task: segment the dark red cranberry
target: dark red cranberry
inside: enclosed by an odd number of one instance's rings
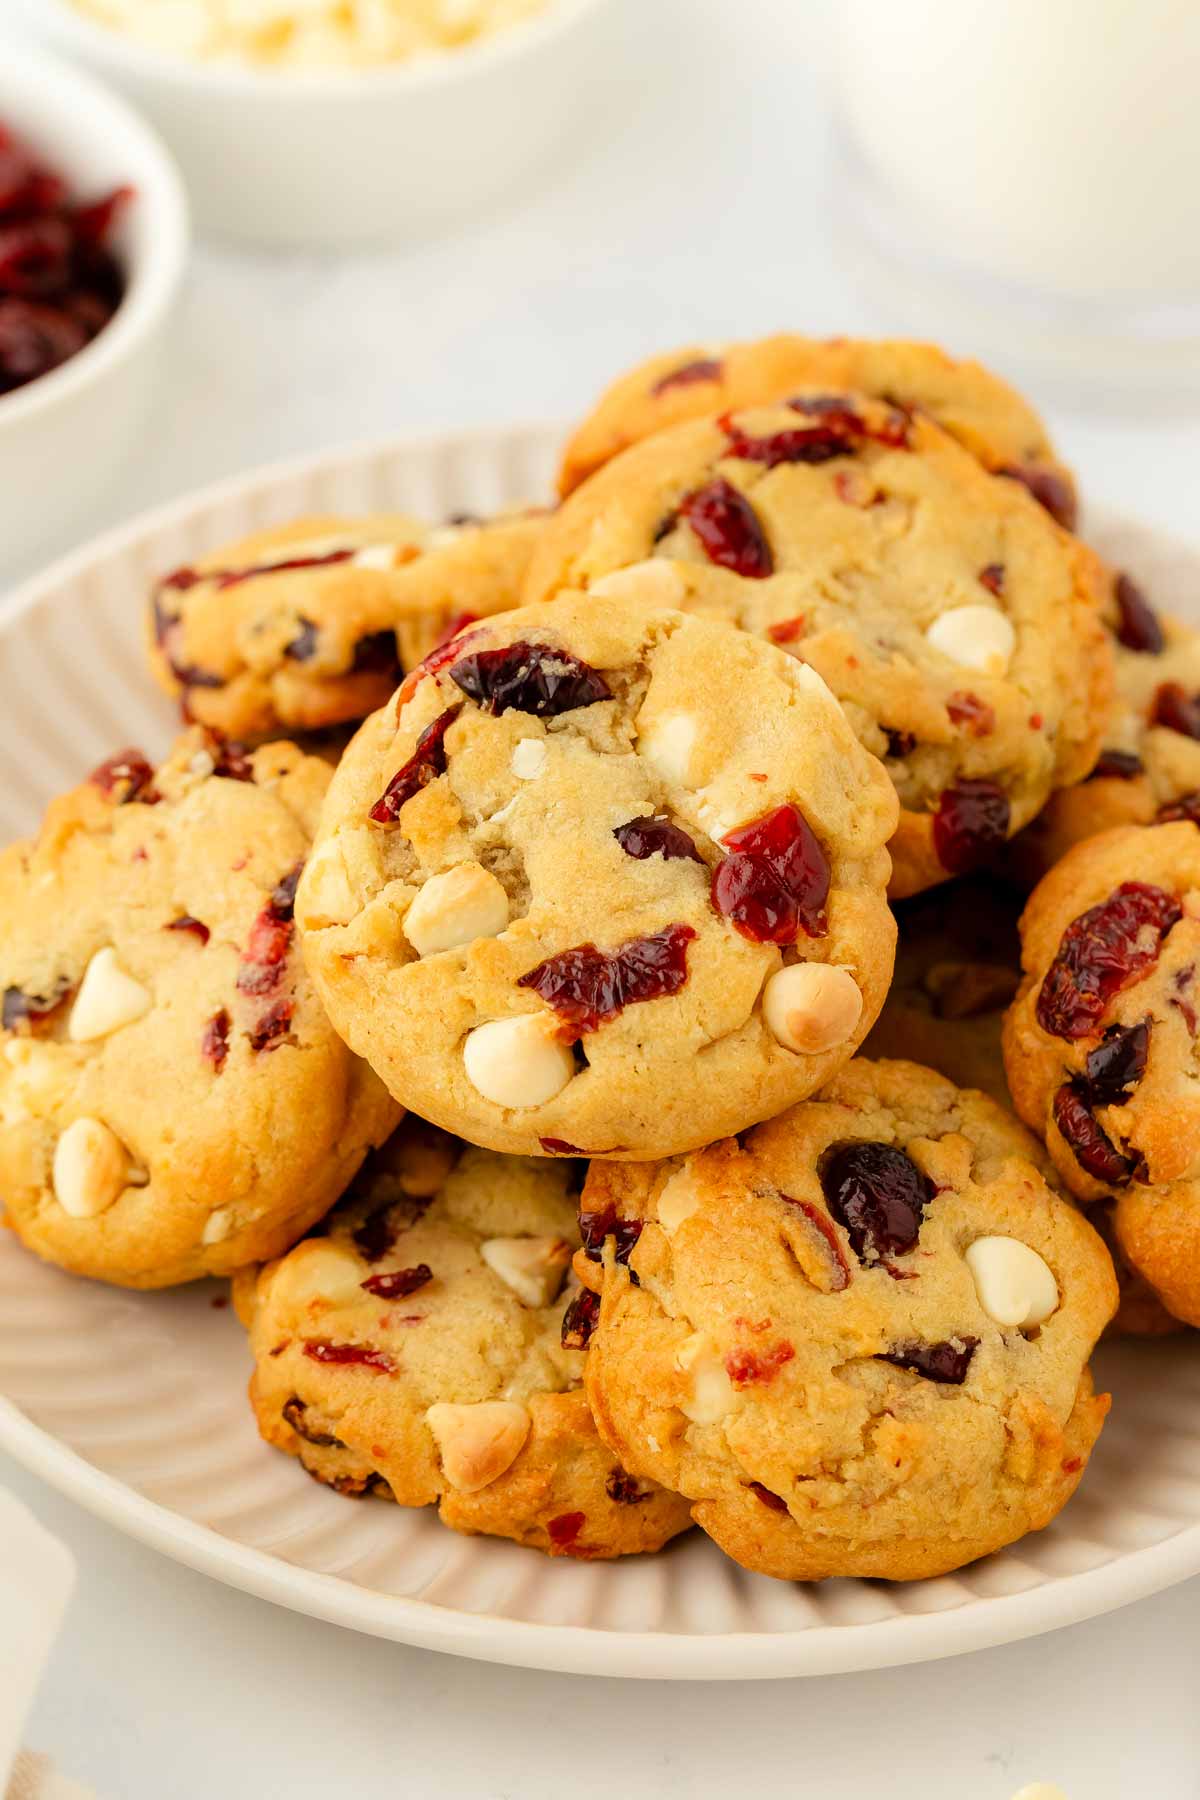
[[[1055,1124],[1080,1166],[1096,1180],[1108,1186],[1128,1185],[1136,1166],[1136,1159],[1130,1159],[1117,1149],[1094,1117],[1085,1091],[1077,1082],[1067,1082],[1056,1091],[1052,1109]]]
[[[825,936],[828,927],[825,912],[830,883],[830,866],[825,851],[797,807],[786,804],[726,836],[722,841],[730,852],[714,871],[711,890],[713,905],[746,939],[783,945],[794,943],[802,930],[809,937]]]
[[[465,625],[474,622],[474,615],[464,613],[451,623],[424,659],[405,676],[397,695],[396,708],[397,717],[422,680],[428,676],[437,676],[442,669],[460,657],[467,645],[479,638],[480,633],[468,633],[460,638],[456,634]]]
[[[55,369],[82,350],[89,340],[89,333],[76,321],[55,307],[24,300],[0,296],[0,394],[7,393]]]
[[[887,757],[892,758],[903,758],[912,754],[916,747],[917,739],[913,732],[902,729],[894,729],[883,727],[887,745]]]
[[[164,928],[171,931],[185,933],[195,936],[202,946],[208,943],[211,935],[210,928],[200,920],[189,914],[185,913],[167,923]]]
[[[960,1337],[952,1340],[929,1343],[912,1342],[900,1345],[888,1353],[881,1353],[879,1359],[914,1372],[932,1381],[949,1385],[960,1385],[964,1382],[979,1339],[972,1337]]]
[[[208,731],[206,735],[207,746],[213,762],[212,774],[214,778],[254,782],[254,768],[249,754],[245,746],[216,732]]]
[[[151,792],[154,770],[141,751],[132,748],[117,752],[93,770],[88,780],[117,805],[139,800],[146,802],[146,796]]]
[[[786,403],[790,409],[803,415],[821,420],[827,429],[841,432],[847,439],[864,438],[896,448],[906,448],[910,440],[911,419],[905,408],[890,400],[887,414],[866,418],[855,409],[842,394],[795,396]]]
[[[781,1341],[762,1352],[746,1347],[739,1347],[726,1354],[724,1361],[726,1370],[733,1385],[739,1388],[751,1385],[764,1385],[772,1381],[781,1368],[794,1359],[796,1350],[790,1342]]]
[[[586,1522],[586,1515],[580,1510],[555,1517],[548,1522],[547,1531],[552,1542],[560,1548],[574,1543],[578,1538]]]
[[[400,667],[395,631],[385,629],[380,631],[363,635],[355,642],[349,673],[354,674],[376,674],[389,677],[398,676]]]
[[[72,269],[73,232],[64,218],[52,214],[5,225],[0,222],[0,293],[27,299],[59,298],[70,284]]]
[[[416,794],[445,772],[447,765],[447,754],[444,741],[447,731],[462,708],[457,705],[446,710],[421,732],[412,755],[392,779],[383,794],[370,811],[369,817],[379,824],[391,824],[396,822],[404,805]]]
[[[784,1513],[788,1511],[787,1501],[761,1483],[752,1480],[747,1484],[749,1488],[764,1505],[775,1512]]]
[[[242,993],[260,995],[272,991],[281,979],[293,936],[294,897],[302,865],[289,872],[281,881],[255,919],[239,968],[237,987]]]
[[[201,1039],[201,1056],[213,1066],[215,1072],[220,1073],[227,1059],[231,1024],[229,1013],[225,1009],[221,1009],[206,1022]]]
[[[299,628],[296,635],[284,646],[283,655],[289,659],[300,662],[310,661],[316,654],[319,642],[320,629],[314,621],[302,617],[297,620]]]
[[[1083,1085],[1091,1105],[1116,1104],[1128,1098],[1130,1090],[1138,1085],[1145,1074],[1151,1034],[1152,1020],[1148,1018],[1132,1026],[1113,1025],[1107,1029],[1100,1044],[1086,1056]]]
[[[280,573],[288,573],[304,569],[337,565],[349,561],[356,553],[352,547],[321,554],[287,557],[268,563],[237,568],[205,571],[203,579],[213,581],[219,589],[223,590],[248,580]]]
[[[411,1267],[368,1277],[360,1283],[362,1289],[374,1296],[388,1300],[404,1298],[428,1284],[433,1279],[431,1267],[424,1262]]]
[[[1126,574],[1122,573],[1117,576],[1114,595],[1118,611],[1117,640],[1128,650],[1149,654],[1160,654],[1165,647],[1165,636],[1158,617],[1141,590]]]
[[[685,496],[679,507],[677,516],[690,527],[711,562],[746,578],[763,579],[773,572],[773,557],[767,537],[752,504],[725,478],[717,478]]]
[[[15,1032],[30,1028],[34,1024],[51,1016],[60,1006],[71,991],[71,982],[64,977],[58,980],[48,995],[29,994],[16,986],[5,987],[0,1005],[0,1022],[6,1031]]]
[[[839,1239],[828,1216],[818,1207],[804,1199],[781,1193],[779,1199],[801,1211],[811,1226],[820,1234],[832,1257],[834,1278],[831,1284],[833,1291],[843,1291],[850,1283],[852,1276]]]
[[[856,1256],[864,1263],[885,1261],[889,1256],[906,1254],[916,1246],[925,1209],[936,1193],[929,1179],[903,1151],[882,1142],[854,1140],[831,1146],[822,1156],[818,1171],[827,1206],[834,1219],[845,1228]]]
[[[790,410],[804,414],[811,422],[783,429],[761,437],[743,431],[734,418],[727,416],[720,424],[730,442],[728,454],[739,459],[762,463],[769,469],[785,464],[818,465],[856,452],[864,443],[872,439],[896,446],[908,443],[908,422],[899,414],[890,415],[882,426],[868,421],[841,397],[833,396],[791,400]]]
[[[494,716],[513,709],[540,718],[552,717],[611,699],[611,690],[601,674],[571,653],[546,644],[519,642],[505,647],[473,653],[452,664],[450,679],[472,700]]]
[[[384,1205],[369,1214],[353,1232],[353,1240],[360,1253],[368,1263],[378,1262],[392,1249],[399,1235],[399,1231],[393,1219],[393,1208],[389,1205]]]
[[[1195,999],[1190,996],[1195,984],[1196,970],[1194,966],[1180,967],[1174,972],[1172,983],[1173,992],[1168,1003],[1180,1013],[1192,1037],[1197,1035],[1198,1021]]]
[[[1183,914],[1178,899],[1161,888],[1136,882],[1123,883],[1104,901],[1087,910],[1068,925],[1041,986],[1036,1006],[1037,1022],[1045,1032],[1069,1041],[1090,1036],[1098,1027],[1106,1007],[1118,993],[1142,978],[1159,958],[1162,940]]]
[[[953,723],[965,729],[969,735],[978,738],[986,737],[994,731],[996,721],[993,707],[976,694],[968,691],[956,691],[949,696],[946,702],[947,713]]]
[[[295,1010],[294,1002],[288,998],[277,1001],[262,1014],[249,1031],[248,1036],[251,1047],[255,1052],[269,1052],[277,1048],[289,1033]]]
[[[994,781],[962,777],[942,793],[933,820],[933,837],[935,849],[942,866],[950,873],[959,874],[976,867],[1007,841],[1011,815],[1010,801],[1003,789]]]
[[[697,935],[692,927],[677,923],[649,936],[627,940],[613,952],[602,951],[590,943],[553,955],[519,978],[517,985],[536,991],[576,1036],[596,1029],[629,1005],[666,997],[678,992],[687,981],[687,946]]]
[[[1006,573],[1006,569],[1004,563],[990,563],[982,568],[979,573],[978,579],[981,585],[995,596],[999,597],[1004,593]]]
[[[29,149],[18,142],[4,126],[0,124],[0,216],[29,217],[61,207],[67,199],[67,190],[60,178],[37,163]]]
[[[588,1289],[580,1289],[569,1302],[564,1312],[561,1330],[562,1348],[583,1350],[587,1347],[600,1315],[600,1296]]]
[[[292,1395],[284,1404],[281,1410],[282,1418],[302,1440],[313,1446],[344,1449],[344,1443],[332,1434],[315,1430],[308,1425],[306,1418],[308,1407],[297,1395]]]
[[[806,631],[806,619],[804,615],[797,615],[791,618],[767,626],[767,636],[774,644],[781,645],[796,641],[804,636]]]
[[[538,1139],[542,1149],[548,1154],[560,1156],[587,1157],[593,1153],[564,1139],[550,1136],[543,1136]]]
[[[627,1505],[637,1504],[652,1497],[649,1491],[640,1488],[636,1479],[618,1467],[611,1470],[605,1481],[605,1490],[609,1498],[618,1504]]]
[[[1156,816],[1156,822],[1189,822],[1200,827],[1200,789],[1182,796],[1174,802],[1164,804],[1159,810]]]
[[[305,1339],[304,1354],[316,1362],[328,1365],[358,1365],[389,1373],[394,1372],[395,1364],[385,1352],[371,1347],[350,1343],[341,1343],[318,1339]]]
[[[1200,739],[1200,694],[1189,695],[1180,683],[1171,682],[1160,685],[1155,694],[1150,723],[1169,729],[1193,739]]]
[[[294,910],[296,893],[304,865],[302,861],[294,865],[280,880],[272,891],[268,904],[271,912],[275,918],[281,921],[290,921],[294,916]]]
[[[1067,479],[1054,471],[1032,465],[1014,464],[999,468],[995,473],[1020,482],[1059,525],[1070,531],[1075,529],[1077,522],[1077,502],[1071,485]]]
[[[619,1217],[614,1206],[610,1204],[599,1210],[581,1210],[579,1216],[580,1230],[583,1247],[589,1260],[602,1262],[604,1244],[611,1237],[614,1242],[614,1259],[618,1264],[627,1265],[631,1254],[639,1239],[643,1229],[643,1220]]]
[[[628,855],[638,860],[645,860],[657,854],[661,855],[665,861],[675,859],[689,859],[700,863],[704,862],[687,832],[666,819],[645,814],[616,827],[613,834]]]
[[[696,358],[665,374],[654,383],[650,391],[655,397],[674,388],[703,382],[720,380],[723,374],[723,362],[714,358]]]
[[[1135,753],[1112,749],[1107,749],[1102,751],[1087,779],[1091,780],[1106,778],[1112,779],[1131,780],[1142,774],[1144,766],[1140,757]]]

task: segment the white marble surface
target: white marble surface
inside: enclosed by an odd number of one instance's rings
[[[1200,1794],[1200,1730],[1191,1677],[1200,1581],[1063,1634],[950,1663],[836,1680],[672,1689],[503,1671],[358,1639],[217,1587],[118,1537],[0,1457],[0,1474],[77,1553],[81,1585],[30,1725],[29,1738],[109,1800],[199,1800],[199,1796],[446,1796],[448,1800],[546,1800],[620,1792],[623,1800],[803,1791],[831,1800],[1005,1799],[1033,1778],[1058,1780],[1072,1800],[1183,1800]],[[816,23],[799,0],[626,0],[623,67],[597,71],[596,93],[581,103],[577,144],[501,214],[438,241],[331,265],[316,258],[265,259],[204,246],[196,256],[155,433],[97,521],[74,518],[64,497],[61,549],[92,528],[251,464],[361,438],[520,417],[570,416],[621,363],[658,344],[776,328],[883,332],[912,324],[889,309],[887,293],[858,291],[831,254],[826,119],[816,81]],[[1087,392],[1038,395],[1089,495],[1192,537],[1200,414],[1147,393],[1110,414],[1102,368]],[[937,337],[947,322],[930,315],[920,326]]]

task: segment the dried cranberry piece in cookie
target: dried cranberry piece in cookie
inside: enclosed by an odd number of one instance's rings
[[[727,454],[738,459],[762,463],[768,468],[797,463],[817,465],[855,452],[862,443],[871,439],[900,447],[908,442],[908,425],[902,414],[888,415],[886,424],[869,422],[847,401],[837,396],[796,398],[788,404],[793,411],[806,415],[811,422],[760,436],[747,433],[729,415],[719,422],[731,445]]]
[[[1118,614],[1116,636],[1120,644],[1131,651],[1148,654],[1160,654],[1165,647],[1165,636],[1159,619],[1139,587],[1126,574],[1122,573],[1117,576],[1114,593]]]
[[[248,1034],[252,1049],[256,1052],[268,1052],[277,1048],[288,1036],[295,1010],[295,1003],[287,998],[277,1001],[262,1014]]]
[[[142,752],[134,747],[116,752],[92,771],[88,781],[120,806],[135,801],[151,803],[153,768]]]
[[[1145,771],[1141,758],[1135,753],[1114,749],[1107,749],[1102,751],[1086,780],[1107,779],[1133,780]]]
[[[450,678],[470,699],[494,716],[513,709],[541,718],[552,717],[613,698],[603,675],[569,652],[544,644],[518,642],[501,648],[476,652],[455,662],[449,671]]]
[[[588,1289],[581,1289],[571,1300],[564,1311],[561,1329],[561,1342],[564,1349],[585,1349],[599,1320],[601,1302],[599,1295]]]
[[[853,1140],[827,1148],[817,1169],[829,1212],[846,1230],[855,1254],[862,1263],[883,1262],[888,1256],[905,1254],[916,1245],[926,1206],[932,1201],[935,1191],[932,1183],[905,1152],[882,1142]]]
[[[1138,1163],[1119,1151],[1093,1116],[1085,1091],[1077,1082],[1067,1082],[1056,1091],[1052,1109],[1055,1124],[1080,1166],[1097,1180],[1109,1186],[1127,1186]]]
[[[594,1030],[630,1005],[673,995],[687,982],[686,946],[697,936],[693,927],[677,923],[651,935],[626,941],[613,952],[603,952],[590,943],[553,955],[519,978],[517,985],[534,990],[577,1035]]]
[[[930,1380],[947,1385],[960,1385],[964,1382],[979,1339],[965,1336],[933,1343],[908,1343],[897,1346],[892,1352],[880,1353],[879,1359],[914,1372]]]
[[[412,1267],[370,1276],[360,1283],[361,1288],[373,1296],[389,1300],[407,1297],[429,1283],[434,1277],[428,1264],[420,1263]]]
[[[4,1030],[12,1032],[29,1031],[39,1021],[49,1018],[62,1004],[72,990],[72,984],[68,978],[62,976],[54,985],[50,993],[45,995],[31,994],[15,986],[5,987],[0,1005],[0,1021]]]
[[[1183,914],[1179,900],[1160,887],[1130,881],[1121,885],[1105,900],[1087,910],[1068,925],[1041,986],[1036,1006],[1037,1023],[1049,1034],[1070,1041],[1092,1035],[1112,998],[1141,978],[1158,960],[1163,939]]]
[[[935,850],[943,867],[952,874],[963,873],[976,867],[1007,840],[1011,816],[1009,797],[997,783],[984,779],[960,778],[942,793],[933,818],[933,837]]]
[[[1090,1104],[1116,1104],[1128,1098],[1129,1091],[1141,1082],[1147,1066],[1152,1020],[1148,1018],[1129,1027],[1114,1025],[1107,1029],[1100,1045],[1086,1055],[1084,1083]]]
[[[240,965],[237,980],[238,991],[246,994],[259,995],[272,991],[281,979],[293,936],[295,891],[303,865],[298,865],[283,877],[254,921]]]
[[[638,860],[645,860],[657,854],[661,855],[664,860],[689,859],[699,863],[703,862],[692,839],[683,829],[666,819],[650,815],[636,817],[615,828],[614,834],[626,854]]]
[[[653,396],[658,396],[677,387],[721,379],[724,365],[719,359],[705,357],[693,359],[659,378],[652,386],[650,391]]]
[[[1181,684],[1172,682],[1160,685],[1156,692],[1150,720],[1150,724],[1164,727],[1195,740],[1200,740],[1200,694],[1189,695]]]
[[[229,1013],[225,1009],[221,1009],[206,1022],[201,1039],[201,1056],[210,1063],[216,1073],[220,1073],[224,1066],[228,1053],[231,1022]]]
[[[1024,464],[1013,464],[1000,467],[995,472],[999,475],[1019,482],[1057,523],[1069,531],[1073,531],[1077,523],[1078,511],[1076,499],[1070,484],[1065,478],[1054,471]]]
[[[386,629],[361,636],[354,645],[350,667],[350,674],[373,673],[390,676],[399,674],[400,666],[399,655],[394,631]]]
[[[1200,826],[1200,789],[1181,796],[1178,800],[1164,804],[1159,810],[1156,816],[1156,822],[1187,822]]]
[[[284,645],[283,655],[290,660],[304,662],[311,660],[316,655],[319,639],[319,627],[315,622],[300,616],[297,621],[299,628],[295,636]]]
[[[786,804],[721,839],[730,852],[715,870],[711,889],[713,905],[746,939],[784,945],[794,943],[801,931],[813,938],[827,934],[825,908],[830,886],[830,866],[825,851],[798,808]]]
[[[317,1339],[305,1339],[304,1344],[304,1354],[313,1360],[326,1365],[358,1365],[389,1373],[395,1372],[395,1364],[385,1352],[368,1346]]]
[[[614,1257],[618,1264],[627,1265],[631,1254],[640,1238],[644,1221],[620,1217],[611,1203],[598,1210],[581,1209],[579,1216],[581,1240],[588,1259],[595,1262],[601,1262],[605,1242],[611,1237],[614,1241]]]
[[[774,566],[773,557],[765,532],[751,503],[727,479],[717,478],[685,496],[679,507],[677,517],[690,527],[711,562],[749,579],[762,579],[771,575]]]
[[[420,733],[412,756],[390,781],[383,794],[370,810],[369,819],[380,824],[396,823],[404,806],[416,793],[446,772],[447,754],[444,741],[447,731],[462,708],[457,705],[446,710]]]

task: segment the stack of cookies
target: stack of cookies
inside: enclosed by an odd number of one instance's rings
[[[162,576],[147,606],[150,666],[182,706],[187,728],[161,766],[126,748],[49,808],[39,837],[0,856],[0,1183],[7,1222],[34,1253],[74,1273],[139,1289],[229,1275],[254,1356],[250,1398],[263,1436],[341,1494],[437,1508],[446,1525],[584,1559],[652,1551],[694,1523],[746,1568],[787,1579],[936,1576],[1047,1525],[1076,1489],[1110,1404],[1093,1390],[1088,1358],[1106,1327],[1151,1333],[1200,1322],[1200,640],[1075,537],[1075,488],[1028,404],[988,372],[923,345],[787,337],[661,356],[616,382],[565,447],[558,507],[436,525],[402,516],[304,519]]]

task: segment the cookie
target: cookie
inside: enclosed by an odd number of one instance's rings
[[[137,751],[123,751],[48,808],[39,836],[0,854],[0,1183],[7,1224],[40,1256],[76,1273],[135,1288],[154,1288],[222,1272],[287,1249],[341,1193],[368,1149],[389,1134],[400,1113],[370,1069],[350,1053],[328,1023],[293,943],[292,896],[331,771],[287,742],[271,744],[250,755],[194,731],[156,772]]]
[[[543,516],[529,513],[431,528],[403,515],[309,518],[256,534],[165,576],[154,589],[148,620],[151,667],[161,687],[180,698],[187,717],[240,740],[252,741],[279,731],[311,731],[361,719],[385,701],[406,669],[415,666],[443,634],[467,621],[515,606]]]
[[[308,1473],[348,1495],[376,1494],[412,1508],[437,1504],[442,1522],[457,1530],[506,1537],[553,1554],[595,1559],[655,1549],[690,1524],[689,1508],[679,1497],[628,1476],[598,1438],[580,1382],[583,1354],[562,1342],[572,1251],[578,1244],[576,1164],[495,1156],[407,1123],[389,1146],[366,1166],[347,1199],[330,1215],[323,1235],[309,1238],[279,1261],[238,1277],[235,1294],[256,1356],[250,1395],[263,1438],[299,1458]]]
[[[1085,1219],[1041,1180],[1027,1133],[991,1101],[910,1063],[854,1061],[814,1099],[736,1139],[658,1165],[592,1165],[580,1214],[588,1252],[575,1265],[600,1298],[584,1376],[599,1431],[633,1476],[669,1484],[691,1500],[694,1520],[745,1567],[791,1581],[853,1576],[909,1579],[946,1573],[1050,1523],[1076,1487],[1109,1407],[1108,1395],[1094,1396],[1087,1360],[1117,1301],[1111,1259]]]
[[[1200,1020],[1200,830],[1188,821],[1116,829],[1077,845],[1034,890],[1021,922],[1024,984],[1004,1024],[1004,1053],[1009,1084],[1019,1116],[1041,1133],[1066,1185],[1085,1203],[1113,1196],[1112,1227],[1127,1262],[1148,1281],[1171,1313],[1190,1324],[1200,1323],[1200,1089],[1197,1082],[1197,1031]]]
[[[901,798],[900,826],[892,845],[894,896],[907,896],[992,858],[1039,810],[1055,788],[1081,779],[1094,765],[1112,688],[1111,652],[1099,620],[1103,573],[1095,555],[1059,529],[1019,483],[996,480],[933,422],[860,397],[809,393],[790,403],[683,425],[627,450],[584,485],[550,522],[531,562],[526,598],[545,601],[566,587],[607,595],[652,582],[661,603],[714,616],[779,645],[817,670],[841,701],[863,746],[884,761]]]
[[[684,421],[787,400],[798,389],[854,390],[932,418],[988,469],[1023,483],[1060,524],[1074,530],[1077,508],[1073,477],[1056,454],[1036,413],[1017,392],[976,362],[953,359],[934,345],[896,340],[812,339],[796,334],[781,334],[767,339],[666,352],[647,360],[614,383],[568,442],[559,470],[559,491],[564,497],[589,475],[628,446]]]
[[[633,603],[567,597],[476,626],[439,652],[359,732],[336,772],[296,903],[305,956],[335,1026],[407,1107],[482,1146],[511,1153],[651,1157],[697,1146],[779,1110],[818,1085],[850,1056],[878,1013],[891,973],[895,929],[884,898],[895,798],[882,768],[859,748],[832,696],[813,672],[769,646],[718,623]]]

